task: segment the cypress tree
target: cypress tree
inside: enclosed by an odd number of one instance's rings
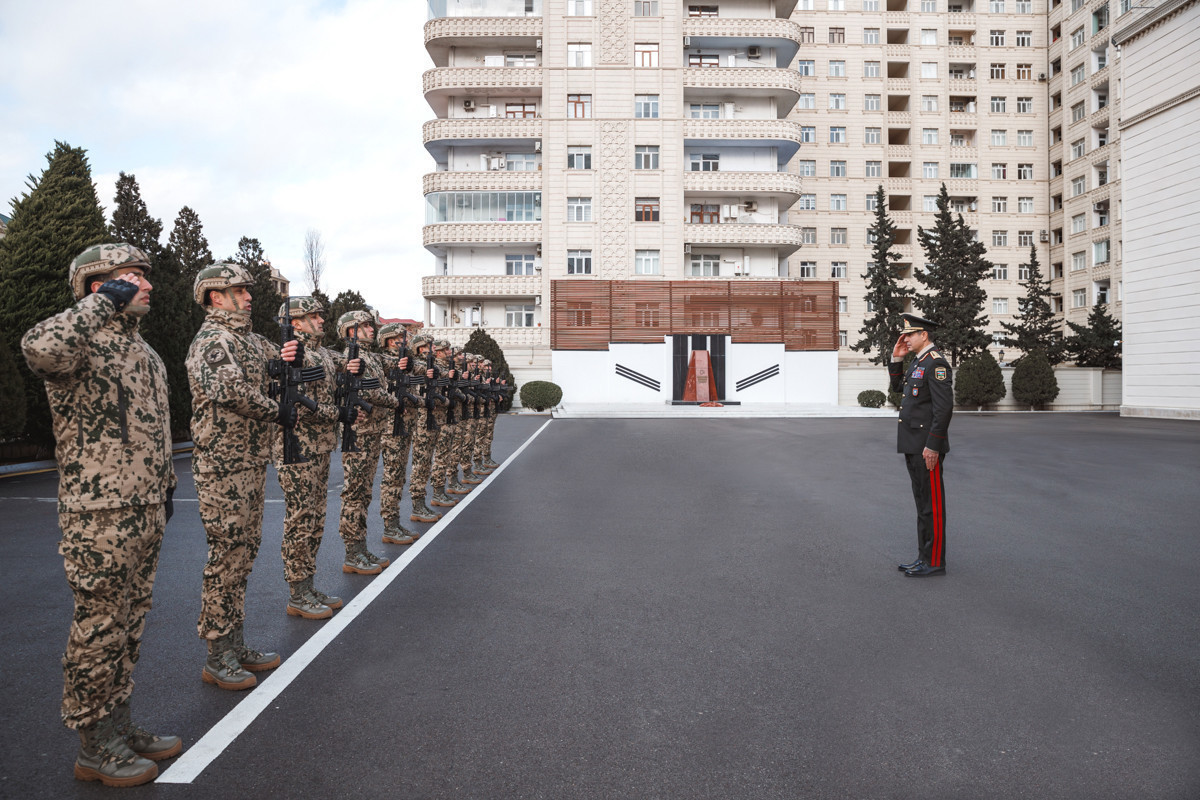
[[[0,442],[19,437],[24,432],[26,417],[26,407],[25,384],[13,354],[4,338],[0,338]]]
[[[464,347],[466,352],[482,355],[492,362],[493,376],[499,380],[506,380],[508,386],[513,387],[513,398],[518,397],[517,390],[517,384],[513,376],[502,351],[498,344],[487,332],[484,328],[480,327],[473,331]],[[504,408],[512,408],[511,399]]]
[[[1058,395],[1060,390],[1052,367],[1044,352],[1040,349],[1035,349],[1025,354],[1017,363],[1012,378],[1013,397],[1019,402],[1034,408],[1052,402]]]
[[[1080,367],[1097,367],[1111,369],[1121,369],[1121,324],[1108,314],[1104,304],[1097,303],[1092,309],[1085,325],[1066,322],[1073,334],[1066,338],[1064,345],[1067,352]]]
[[[958,405],[981,407],[995,403],[1006,396],[1007,392],[1000,367],[989,350],[985,348],[965,360],[954,376],[954,388],[955,400]]]
[[[935,224],[931,229],[918,228],[918,238],[926,256],[925,270],[914,270],[915,277],[928,288],[930,294],[916,295],[914,302],[921,313],[940,325],[937,334],[938,349],[947,354],[952,365],[957,367],[959,362],[986,349],[991,340],[986,331],[988,319],[983,311],[987,295],[981,282],[991,274],[992,266],[986,259],[986,248],[974,239],[961,214],[955,219],[951,214],[948,192],[943,182],[938,198]]]
[[[202,323],[205,315],[204,309],[195,302],[192,290],[196,276],[200,270],[214,262],[214,258],[204,233],[200,218],[195,211],[185,205],[178,214],[168,241],[168,249],[181,285],[186,291],[188,315],[187,338],[189,343]]]
[[[1004,346],[1015,347],[1026,354],[1040,349],[1050,365],[1060,363],[1062,359],[1057,320],[1049,302],[1050,282],[1042,276],[1035,246],[1031,246],[1029,262],[1020,268],[1028,270],[1029,278],[1019,283],[1026,290],[1026,295],[1013,323],[1000,322],[1002,328],[1008,335],[1003,339]],[[1020,358],[1015,363],[1020,364]]]
[[[254,283],[250,289],[252,297],[251,308],[252,330],[274,342],[279,339],[278,310],[283,301],[271,281],[271,268],[259,240],[243,236],[239,241],[237,254],[230,259],[246,267],[254,279]]]
[[[886,200],[883,186],[879,185],[876,192],[875,221],[869,229],[875,240],[871,260],[863,277],[866,283],[865,299],[876,310],[865,320],[860,332],[864,337],[851,346],[852,350],[868,353],[877,348],[877,354],[870,357],[871,362],[882,365],[890,360],[896,337],[902,328],[900,314],[904,312],[906,300],[914,294],[911,289],[899,284],[899,269],[896,263],[901,256],[893,250],[896,228],[887,213]]]
[[[12,219],[5,237],[0,240],[0,334],[17,364],[26,397],[25,435],[38,444],[50,444],[53,439],[48,403],[41,380],[34,377],[20,357],[20,337],[37,322],[62,311],[75,302],[68,281],[69,266],[74,257],[91,245],[111,241],[93,182],[85,150],[56,141],[54,150],[47,154],[48,166],[39,178],[28,176],[28,191],[12,201]]]

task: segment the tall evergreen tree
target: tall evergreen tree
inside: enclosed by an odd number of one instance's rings
[[[26,398],[24,381],[11,350],[4,338],[0,338],[0,442],[16,438],[24,432],[26,417]]]
[[[865,320],[860,332],[864,336],[850,348],[868,354],[873,350],[879,351],[869,359],[881,365],[890,360],[896,337],[902,328],[900,314],[904,312],[906,299],[913,295],[911,288],[900,285],[898,262],[901,256],[893,250],[896,228],[888,214],[883,186],[879,185],[876,192],[875,221],[869,229],[874,239],[872,258],[863,277],[866,283],[865,299],[875,312]]]
[[[239,241],[237,254],[230,259],[247,268],[255,281],[250,290],[252,295],[251,314],[253,332],[260,334],[274,342],[279,338],[278,311],[282,301],[271,280],[271,266],[258,239],[243,236]]]
[[[352,290],[343,290],[326,306],[328,310],[323,337],[324,346],[337,349],[340,345],[340,338],[336,328],[338,319],[348,311],[357,310],[365,310],[370,308],[360,293]]]
[[[204,233],[201,221],[197,213],[186,205],[180,210],[169,238],[168,248],[182,286],[186,287],[188,302],[187,306],[190,323],[188,327],[188,338],[189,342],[202,323],[205,313],[202,307],[195,303],[192,291],[196,276],[200,270],[214,262],[214,258]]]
[[[1028,271],[1029,278],[1020,282],[1026,293],[1013,323],[1000,322],[1001,326],[1008,336],[1003,339],[1004,346],[1017,348],[1025,355],[1041,349],[1049,364],[1053,365],[1062,362],[1062,347],[1058,330],[1058,323],[1050,304],[1050,282],[1042,275],[1035,247],[1031,246],[1029,263],[1020,266]]]
[[[39,178],[28,176],[28,191],[12,201],[12,219],[5,237],[0,240],[0,333],[17,363],[26,394],[26,436],[40,444],[49,444],[53,439],[48,403],[41,380],[34,377],[20,356],[19,338],[34,324],[69,307],[74,301],[68,282],[69,265],[75,256],[91,245],[111,241],[93,182],[85,150],[56,141],[54,150],[47,154],[48,166]]]
[[[1091,309],[1086,325],[1079,325],[1068,321],[1067,325],[1073,333],[1065,339],[1064,347],[1077,366],[1121,369],[1122,364],[1121,347],[1122,328],[1119,322],[1109,315],[1104,304],[1098,303]]]
[[[913,302],[923,314],[940,325],[935,338],[939,349],[946,354],[955,368],[963,360],[986,349],[991,340],[986,331],[988,319],[983,312],[987,296],[982,281],[991,275],[992,265],[986,258],[986,248],[974,238],[960,213],[955,220],[951,213],[948,192],[943,182],[937,201],[938,210],[933,228],[918,228],[918,237],[926,258],[925,270],[914,270],[915,277],[928,288],[929,294],[917,294]]]
[[[496,341],[487,333],[486,329],[479,327],[474,330],[468,339],[464,347],[466,352],[482,355],[492,362],[493,375],[499,380],[506,380],[508,386],[513,387],[513,398],[519,397],[517,390],[517,384],[508,365],[503,352]],[[511,408],[511,400],[502,409]]]

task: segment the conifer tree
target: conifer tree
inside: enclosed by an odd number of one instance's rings
[[[343,314],[353,310],[370,310],[370,307],[359,292],[351,290],[343,290],[327,306],[328,312],[325,316],[325,322],[323,342],[326,347],[337,349],[341,346],[340,338],[337,328],[337,321]]]
[[[988,347],[991,339],[986,332],[988,318],[983,312],[987,294],[981,282],[991,274],[992,266],[986,259],[986,250],[980,242],[975,241],[961,214],[955,219],[951,214],[948,192],[943,182],[937,201],[938,211],[932,229],[918,228],[918,237],[926,257],[925,270],[914,270],[915,278],[928,288],[929,294],[917,294],[913,301],[922,314],[940,325],[935,338],[939,349],[945,353],[953,366]]]
[[[1080,367],[1097,367],[1111,369],[1120,369],[1122,364],[1121,355],[1121,339],[1122,333],[1120,323],[1108,314],[1104,304],[1098,303],[1091,309],[1086,325],[1079,325],[1068,321],[1067,325],[1073,333],[1066,338],[1064,345],[1067,352]]]
[[[468,339],[464,347],[466,352],[482,355],[491,361],[493,376],[498,380],[506,380],[508,386],[513,387],[513,398],[518,397],[516,382],[507,363],[503,352],[496,341],[487,333],[486,329],[479,327],[474,330]],[[511,408],[511,399],[504,408]]]
[[[997,402],[1007,394],[1001,369],[989,350],[985,349],[967,358],[954,376],[954,393],[956,403],[963,406],[983,407]]]
[[[1020,282],[1026,293],[1013,323],[1000,322],[1002,328],[1007,334],[1002,343],[1007,347],[1015,347],[1025,354],[1038,350],[1042,351],[1049,364],[1053,365],[1062,362],[1061,345],[1058,332],[1058,322],[1049,303],[1050,281],[1042,276],[1035,246],[1031,246],[1029,263],[1020,266],[1028,270],[1029,278]]]
[[[16,438],[24,432],[26,417],[26,401],[24,381],[11,350],[4,338],[0,338],[0,442]]]
[[[187,336],[189,343],[202,323],[205,315],[204,309],[195,302],[193,291],[196,276],[201,269],[214,263],[214,258],[204,233],[201,221],[197,213],[185,205],[178,214],[168,241],[168,249],[181,285],[186,289],[188,315]]]
[[[901,256],[893,250],[896,228],[887,213],[886,200],[883,186],[879,185],[876,192],[875,221],[869,229],[875,241],[871,260],[863,277],[866,283],[865,301],[876,310],[865,320],[860,332],[864,337],[851,346],[852,350],[868,353],[878,350],[870,359],[874,363],[882,365],[890,360],[896,337],[902,328],[900,314],[904,312],[906,299],[912,296],[912,289],[899,284],[899,269],[896,263]]]
[[[271,266],[258,239],[243,236],[239,241],[237,254],[230,259],[246,267],[254,279],[254,283],[250,289],[252,297],[251,306],[252,331],[261,335],[273,342],[279,342],[278,310],[283,301],[271,281]]]
[[[1013,372],[1012,381],[1013,396],[1019,402],[1034,408],[1052,402],[1058,395],[1060,390],[1053,369],[1044,352],[1039,348],[1028,353],[1019,360]]]
[[[5,237],[0,240],[0,334],[17,364],[26,397],[26,436],[39,444],[47,444],[53,441],[49,408],[42,381],[31,374],[20,354],[20,337],[37,322],[62,311],[75,302],[68,281],[69,266],[74,257],[91,245],[111,241],[92,179],[86,151],[57,141],[54,150],[47,154],[48,165],[39,178],[28,176],[28,191],[12,201],[12,219]]]

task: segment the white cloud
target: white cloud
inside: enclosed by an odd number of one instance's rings
[[[432,259],[420,244],[424,214],[420,180],[434,165],[421,144],[421,124],[434,116],[421,96],[421,72],[430,66],[423,44],[424,3],[419,0],[354,0],[334,9],[324,3],[263,0],[253,3],[172,4],[117,0],[110,2],[54,2],[10,7],[0,21],[0,71],[10,83],[0,96],[0,197],[5,200],[23,191],[25,175],[40,173],[56,138],[87,149],[102,204],[110,210],[117,172],[135,173],[151,213],[163,219],[166,237],[182,205],[198,211],[215,257],[233,254],[241,235],[258,238],[275,265],[302,288],[301,256],[305,229],[317,228],[324,237],[328,262],[323,290],[358,289],[387,316],[421,316],[420,276],[432,272]]]

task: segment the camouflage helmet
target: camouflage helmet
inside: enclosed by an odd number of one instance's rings
[[[490,359],[485,358],[481,360],[482,366],[486,366],[488,367],[492,366],[492,363]]]
[[[339,336],[347,338],[349,328],[365,324],[375,326],[375,319],[373,313],[370,311],[360,309],[346,312],[338,318],[337,327]]]
[[[194,299],[199,305],[204,306],[209,291],[227,289],[240,286],[253,286],[254,280],[246,268],[239,264],[222,260],[200,270],[195,279],[193,289]]]
[[[433,345],[435,350],[447,350],[451,347],[450,343],[448,339],[438,339],[433,341]]]
[[[404,333],[404,327],[399,323],[388,323],[381,326],[377,333],[377,340],[381,346],[387,339],[399,337]]]
[[[302,317],[309,314],[320,314],[325,311],[318,300],[309,296],[291,296],[286,304],[287,310],[287,316],[294,319]],[[285,315],[285,305],[281,304],[277,315],[281,317]]]
[[[118,269],[140,267],[145,274],[151,270],[147,255],[142,250],[125,243],[92,245],[73,259],[69,268],[69,281],[76,299],[81,299],[90,292],[88,279],[97,276],[107,276]]]
[[[431,344],[432,338],[430,335],[422,333],[417,333],[411,336],[409,341],[410,345],[414,350],[421,346]]]

